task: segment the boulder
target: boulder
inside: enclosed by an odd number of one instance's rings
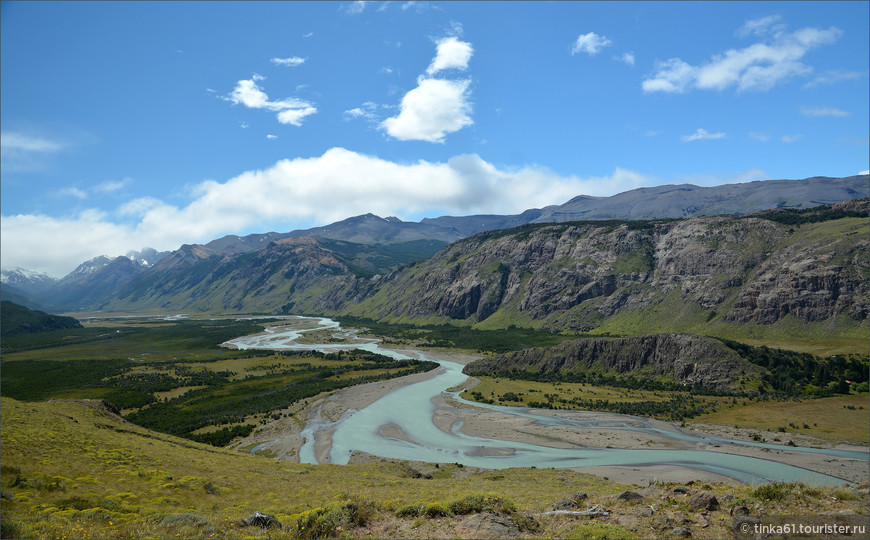
[[[732,507],[729,513],[733,516],[747,516],[750,514],[750,510],[747,506],[743,505]]]
[[[691,538],[692,535],[690,530],[685,527],[675,527],[671,532],[671,537],[676,538]]]
[[[637,515],[641,517],[652,517],[655,513],[652,507],[650,506],[646,506],[637,510]]]
[[[624,492],[618,496],[618,500],[626,502],[630,502],[635,503],[641,501],[643,497],[639,493],[629,490]]]
[[[242,523],[245,526],[255,526],[263,528],[270,528],[275,527],[279,529],[282,525],[275,517],[256,511],[255,512],[243,520]]]
[[[707,491],[701,491],[692,495],[689,501],[690,506],[695,509],[717,510],[719,506],[719,503],[715,495]]]
[[[456,527],[456,533],[463,537],[486,539],[495,539],[518,538],[520,535],[520,530],[509,518],[486,512],[473,515],[461,521]]]
[[[581,501],[587,498],[587,494],[584,492],[578,492],[568,498],[558,500],[553,503],[552,508],[554,510],[568,510],[573,509],[579,507]]]

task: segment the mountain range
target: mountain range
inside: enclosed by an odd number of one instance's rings
[[[641,327],[666,331],[714,330],[729,336],[736,326],[821,328],[827,324],[850,334],[867,322],[867,204],[860,201],[817,207],[870,196],[870,178],[866,176],[763,181],[706,188],[688,185],[644,188],[605,198],[579,196],[563,204],[511,215],[446,216],[414,222],[365,214],[313,229],[220,238],[203,245],[187,245],[167,254],[148,249],[117,258],[100,257],[86,262],[61,280],[20,270],[3,273],[2,297],[34,308],[57,310],[241,312],[352,315],[397,322],[450,322],[496,328],[512,324],[558,330],[626,333]]]

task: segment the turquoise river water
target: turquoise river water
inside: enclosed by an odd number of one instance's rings
[[[430,358],[418,351],[399,352],[381,348],[376,340],[348,337],[356,342],[352,344],[302,344],[295,342],[306,332],[326,329],[340,332],[340,324],[327,318],[311,320],[317,325],[308,329],[268,329],[266,333],[237,338],[226,343],[244,349],[332,351],[351,348],[363,349],[401,359],[414,357],[438,362],[441,367],[435,376],[394,390],[366,407],[335,422],[309,421],[302,433],[306,440],[298,455],[302,463],[317,463],[314,450],[314,432],[323,429],[333,429],[329,463],[347,464],[353,452],[362,452],[381,457],[437,463],[455,463],[482,468],[538,467],[575,468],[589,466],[624,466],[677,465],[723,475],[742,482],[799,481],[809,484],[841,484],[842,479],[771,460],[745,456],[727,452],[739,451],[739,447],[758,447],[781,451],[818,453],[841,458],[870,460],[870,453],[843,450],[785,446],[704,436],[656,427],[642,418],[622,415],[608,415],[607,429],[622,429],[656,435],[687,442],[713,444],[728,448],[728,451],[592,448],[588,447],[560,448],[472,436],[462,432],[460,424],[447,432],[433,423],[434,397],[447,393],[460,402],[510,415],[521,416],[539,423],[580,430],[603,429],[595,420],[580,420],[529,409],[467,402],[449,389],[463,384],[468,378],[458,363]],[[381,435],[381,426],[398,425],[410,441]],[[613,418],[625,418],[625,424],[613,426]]]

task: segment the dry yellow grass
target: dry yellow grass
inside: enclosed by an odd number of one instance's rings
[[[763,346],[811,354],[825,358],[833,355],[852,354],[861,354],[866,355],[868,351],[868,344],[867,337],[861,338],[800,338],[778,339],[739,339],[738,341],[757,347]]]
[[[766,515],[802,515],[825,512],[867,515],[867,491],[838,488],[811,488],[800,485],[778,485],[776,501],[760,496],[758,490],[739,484],[694,485],[691,489],[711,490],[723,503],[720,509],[702,513],[706,524],[700,524],[700,510],[689,508],[687,495],[677,495],[669,484],[644,490],[644,504],[621,502],[616,496],[629,487],[565,469],[518,469],[479,471],[455,465],[409,464],[384,460],[341,466],[295,464],[212,447],[150,431],[128,423],[113,414],[80,401],[28,403],[2,398],[2,472],[3,500],[0,509],[4,538],[285,538],[318,537],[365,538],[474,538],[475,534],[458,528],[464,516],[401,518],[395,514],[401,507],[450,508],[452,503],[474,495],[490,501],[508,497],[518,511],[510,515],[531,526],[523,531],[522,538],[667,538],[672,530],[657,526],[657,517],[682,516],[693,538],[730,538],[731,508],[742,505],[763,510]],[[607,507],[610,517],[582,521],[570,516],[535,515],[581,490],[588,495],[581,505]],[[350,511],[366,512],[364,523],[338,526],[314,534],[303,528],[318,516]],[[238,521],[257,510],[276,516],[284,526],[274,529],[243,527]],[[654,504],[656,515],[641,519],[638,510]],[[414,478],[414,467],[433,478]]]
[[[777,431],[779,427],[784,427],[787,432],[794,432],[834,440],[844,439],[849,441],[870,442],[870,404],[867,393],[859,395],[842,396],[808,400],[799,402],[788,401],[782,402],[762,402],[739,405],[695,418],[697,422],[731,425]],[[797,429],[788,424],[798,425]]]
[[[3,519],[15,523],[22,537],[50,538],[79,537],[103,538],[140,537],[176,537],[177,532],[158,525],[165,516],[193,512],[211,522],[220,536],[236,538],[258,533],[257,529],[239,529],[234,523],[259,509],[287,522],[292,515],[343,500],[369,500],[388,515],[401,506],[411,503],[454,499],[478,492],[492,492],[510,496],[522,511],[539,511],[555,500],[581,490],[603,494],[616,493],[622,486],[593,476],[562,470],[519,469],[499,472],[471,472],[454,465],[443,465],[434,479],[411,478],[406,465],[386,461],[366,464],[313,466],[271,460],[246,453],[220,449],[150,431],[128,423],[113,414],[77,402],[25,403],[2,397],[2,484],[9,499],[2,502]],[[272,537],[294,537],[293,530],[275,532]],[[71,504],[87,508],[69,509]]]
[[[198,385],[200,386],[187,386],[174,388],[171,390],[163,392],[154,392],[153,394],[158,400],[162,401],[166,399],[173,399],[182,395],[190,391],[205,388],[208,386]]]

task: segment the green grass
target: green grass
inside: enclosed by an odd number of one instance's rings
[[[4,497],[0,510],[3,537],[26,538],[336,538],[424,538],[469,537],[456,531],[466,515],[494,511],[520,526],[525,538],[666,538],[669,530],[658,529],[654,518],[638,519],[636,506],[622,504],[616,496],[630,487],[567,469],[508,469],[495,472],[444,464],[437,466],[380,460],[364,464],[314,466],[280,461],[214,447],[143,429],[105,411],[80,402],[25,403],[3,397],[0,402],[3,413],[0,482]],[[801,484],[775,484],[768,488],[735,484],[696,484],[690,488],[709,490],[720,499],[721,509],[704,513],[709,527],[691,526],[695,538],[722,538],[730,535],[731,507],[762,505],[769,515],[803,515],[808,511],[834,514],[848,510],[867,516],[867,494],[848,488],[807,487]],[[612,516],[591,520],[565,516],[540,516],[556,502],[582,490],[588,495],[582,505],[608,508]],[[668,484],[656,487],[645,499],[656,507],[656,515],[682,512],[693,524],[700,518]],[[238,522],[257,510],[277,518],[282,525],[271,530],[243,526]],[[415,473],[415,468],[431,473],[432,479]]]
[[[437,478],[410,478],[407,464],[386,461],[367,464],[313,466],[278,461],[212,447],[147,430],[79,402],[25,403],[2,397],[2,488],[11,501],[3,500],[2,521],[22,538],[57,538],[65,536],[98,538],[143,537],[207,537],[211,534],[234,539],[262,533],[239,526],[237,521],[258,510],[277,517],[284,527],[271,533],[274,538],[324,537],[359,526],[361,521],[389,520],[399,508],[417,503],[437,515],[439,505],[452,514],[490,509],[510,513],[540,511],[553,501],[581,489],[591,494],[609,495],[621,489],[619,485],[588,475],[568,471],[517,469],[499,471],[500,479],[495,484],[489,471],[472,472],[450,465],[441,466]]]
[[[471,390],[463,392],[462,397],[468,400],[502,405],[569,410],[592,410],[653,417],[668,420],[681,420],[719,409],[727,403],[726,397],[702,396],[694,395],[684,391],[628,389],[579,383],[555,383],[508,379],[501,377],[478,376],[480,383]]]
[[[189,320],[153,325],[153,319],[129,320],[122,325],[115,323],[111,326],[63,330],[18,336],[3,340],[3,362],[38,359],[43,360],[100,359],[134,358],[140,361],[215,358],[251,355],[247,352],[218,348],[218,344],[233,338],[262,331],[263,325],[253,321],[213,320]]]
[[[396,361],[387,357],[362,351],[325,355],[321,353],[278,353],[234,350],[217,347],[222,341],[261,329],[261,325],[235,321],[187,321],[154,323],[150,320],[131,320],[106,328],[87,328],[100,338],[24,350],[4,354],[2,364],[2,396],[33,401],[55,398],[105,399],[122,409],[129,420],[149,428],[223,446],[236,437],[248,435],[255,422],[274,412],[321,393],[365,382],[387,379],[435,368],[434,362]]]
[[[372,334],[418,346],[424,346],[454,348],[484,352],[503,352],[541,346],[554,345],[573,337],[560,334],[526,328],[511,327],[497,330],[476,329],[465,326],[442,324],[418,325],[386,323],[353,317],[333,317],[347,327],[364,327]]]

